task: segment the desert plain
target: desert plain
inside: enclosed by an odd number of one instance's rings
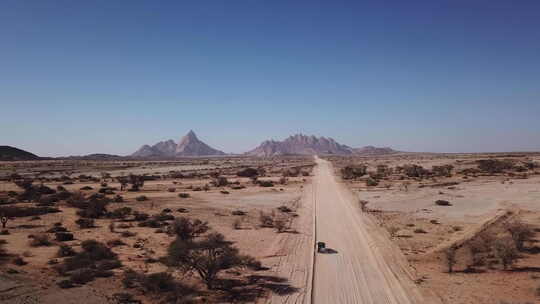
[[[453,154],[394,153],[386,155],[356,156],[305,156],[188,158],[165,161],[112,160],[108,161],[68,160],[13,161],[0,163],[0,210],[5,226],[1,230],[0,303],[439,303],[466,304],[538,303],[540,297],[540,153]],[[186,249],[175,241],[183,238],[199,247]],[[316,242],[325,242],[326,249],[317,253]],[[218,269],[213,277],[204,270]]]

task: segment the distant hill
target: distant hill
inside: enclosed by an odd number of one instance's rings
[[[130,156],[137,158],[163,158],[186,157],[209,156],[214,156],[227,155],[223,152],[215,149],[209,146],[200,140],[191,129],[185,136],[181,138],[178,144],[171,140],[159,142],[152,146],[148,145],[144,145]]]
[[[247,155],[265,157],[284,155],[315,155],[319,154],[354,155],[381,155],[395,153],[398,152],[388,147],[380,148],[371,146],[367,146],[360,148],[352,148],[346,145],[338,143],[333,138],[310,136],[302,134],[297,134],[287,138],[283,141],[267,140],[254,149],[245,153]]]
[[[60,159],[81,160],[96,160],[101,161],[101,160],[105,161],[112,160],[120,160],[125,158],[125,157],[117,155],[98,153],[94,153],[96,154],[92,154],[80,156],[76,156],[60,157]]]
[[[298,134],[291,136],[282,141],[268,140],[263,142],[256,148],[245,153],[248,155],[266,157],[270,156],[287,155],[295,154],[300,155],[330,154],[349,155],[353,153],[352,148],[338,143],[332,138],[309,136],[301,134]]]
[[[36,155],[31,153],[14,147],[8,146],[0,146],[0,161],[13,161],[32,160],[36,160],[41,159]]]

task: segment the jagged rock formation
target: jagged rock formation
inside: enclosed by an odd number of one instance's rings
[[[301,134],[297,134],[287,138],[283,141],[266,140],[260,146],[246,153],[248,155],[265,157],[272,156],[294,154],[306,155],[325,154],[331,154],[348,155],[353,153],[352,148],[338,143],[332,138],[309,136]]]
[[[8,146],[0,146],[0,161],[13,161],[32,160],[36,160],[41,159],[36,155],[31,153],[14,147]]]
[[[323,137],[309,136],[301,134],[296,134],[282,141],[268,140],[260,144],[257,148],[245,153],[245,154],[253,156],[266,157],[282,155],[307,155],[326,154],[349,155],[381,155],[395,153],[398,152],[388,147],[381,148],[371,146],[367,146],[360,148],[352,148],[346,145],[340,144],[331,138]]]
[[[177,144],[172,140],[162,141],[152,146],[144,145],[141,148],[131,155],[132,157],[143,158],[168,158],[192,156],[212,156],[225,155],[224,152],[214,149],[198,139],[195,133],[191,129]]]

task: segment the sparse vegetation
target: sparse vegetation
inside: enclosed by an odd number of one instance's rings
[[[168,249],[167,261],[170,266],[176,267],[185,272],[195,272],[206,285],[208,289],[212,289],[216,286],[214,284],[218,276],[221,271],[235,267],[245,267],[249,265],[245,262],[253,258],[247,258],[239,254],[238,250],[227,241],[224,236],[218,233],[212,233],[199,240],[194,240],[186,241],[179,238],[172,242]]]
[[[446,265],[449,273],[451,273],[453,272],[453,268],[457,261],[456,257],[457,249],[456,247],[448,247],[444,252],[444,256]]]

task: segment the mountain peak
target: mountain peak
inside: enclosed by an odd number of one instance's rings
[[[186,135],[181,138],[177,145],[173,140],[162,141],[152,146],[144,145],[131,156],[147,158],[149,157],[156,158],[165,158],[189,156],[204,156],[225,155],[224,152],[214,149],[198,139],[194,131],[190,130]]]
[[[289,136],[284,141],[265,141],[258,147],[253,150],[245,153],[249,155],[262,156],[271,156],[291,154],[311,155],[322,154],[334,154],[347,155],[352,154],[352,149],[345,145],[341,145],[331,138],[319,137],[310,134],[310,136],[300,133]]]

